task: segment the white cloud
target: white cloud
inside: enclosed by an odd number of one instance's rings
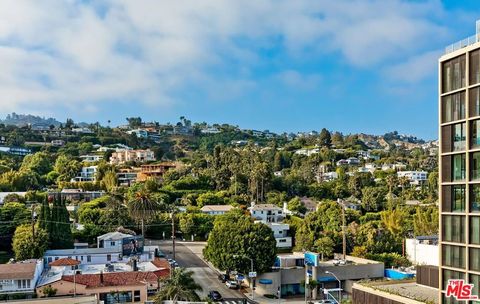
[[[437,70],[438,60],[442,53],[441,51],[429,51],[419,55],[413,56],[407,59],[406,61],[387,67],[384,73],[392,80],[397,81],[408,83],[416,83],[421,81],[431,76],[433,72]]]
[[[209,0],[200,1],[110,0],[87,2],[72,0],[2,0],[0,6],[0,111],[52,109],[60,105],[75,108],[81,103],[90,112],[95,111],[97,103],[107,100],[137,100],[149,105],[165,105],[175,103],[175,91],[188,90],[193,81],[198,86],[205,84],[206,95],[218,99],[241,95],[242,91],[256,87],[249,68],[265,64],[257,51],[261,48],[277,48],[285,50],[292,59],[304,61],[338,51],[349,65],[366,67],[415,53],[429,41],[442,38],[448,32],[431,19],[445,14],[440,1],[413,2],[374,0],[357,1],[303,0],[263,0],[255,1]],[[302,75],[297,71],[289,70],[280,76],[280,80],[294,85],[313,86],[320,80],[317,74]],[[390,69],[390,75],[403,75],[402,66]],[[419,68],[417,77],[422,77],[427,72]],[[217,93],[218,87],[224,87],[225,91]],[[410,64],[415,67],[415,58]]]

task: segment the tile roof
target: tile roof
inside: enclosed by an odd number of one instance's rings
[[[79,261],[69,258],[62,258],[57,260],[56,260],[49,263],[50,266],[70,266],[79,265],[80,263]]]
[[[33,279],[36,267],[36,260],[14,263],[10,264],[0,264],[0,280],[24,279]]]
[[[156,258],[151,262],[151,263],[158,268],[163,268],[170,269],[170,265],[168,261],[166,259]]]
[[[137,272],[139,271],[131,272],[105,273],[101,274],[80,274],[75,276],[71,275],[63,276],[62,280],[70,282],[74,282],[74,278],[77,284],[85,285],[87,289],[88,288],[93,288],[109,286],[121,286],[138,285],[142,285],[146,282],[153,283],[157,283],[158,278],[168,276],[170,271],[165,269],[152,272]]]

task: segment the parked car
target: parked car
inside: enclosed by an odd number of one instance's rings
[[[226,286],[231,289],[237,289],[239,286],[237,282],[233,280],[230,280],[226,281]]]
[[[224,283],[229,280],[230,280],[230,277],[228,275],[224,274],[220,274],[218,277],[219,280],[223,283]]]
[[[211,300],[216,301],[220,301],[222,300],[222,296],[221,295],[218,291],[213,290],[209,292],[208,296]]]
[[[333,300],[322,300],[318,301],[315,301],[314,304],[335,304],[337,303]]]

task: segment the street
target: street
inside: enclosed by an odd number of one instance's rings
[[[182,267],[194,272],[193,277],[197,283],[204,289],[200,292],[197,292],[202,299],[207,297],[209,291],[214,290],[218,291],[224,299],[239,299],[244,298],[243,294],[238,290],[235,290],[227,288],[224,283],[218,280],[219,273],[214,269],[213,269],[203,260],[202,251],[206,244],[205,242],[180,242],[176,241],[175,259],[181,268]],[[169,258],[173,258],[172,241],[147,240],[146,243],[153,245],[158,245],[161,251]]]

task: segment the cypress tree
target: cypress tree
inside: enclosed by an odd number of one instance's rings
[[[43,229],[47,231],[50,224],[50,210],[47,197],[45,198],[42,203],[41,208],[39,213],[38,222],[38,226]]]

